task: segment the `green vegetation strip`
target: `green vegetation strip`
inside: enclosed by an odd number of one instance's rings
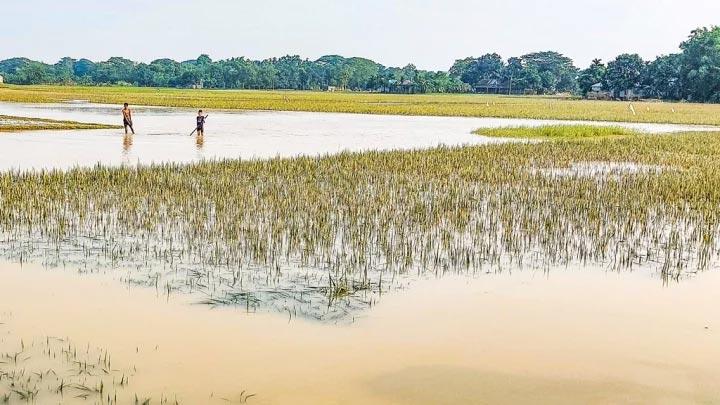
[[[119,126],[89,123],[83,123],[71,121],[62,121],[46,119],[20,117],[0,115],[0,132],[14,132],[36,130],[52,130],[95,129],[101,129],[120,128]]]
[[[613,126],[571,125],[553,125],[549,126],[523,127],[485,128],[474,132],[479,135],[492,137],[511,138],[535,139],[556,140],[561,139],[565,140],[576,139],[591,139],[615,137],[634,136],[640,135],[640,132],[625,128]]]
[[[119,87],[26,86],[0,86],[0,101],[37,103],[58,102],[81,99],[96,103],[120,104],[126,102],[136,105],[142,105],[220,109],[328,112],[405,115],[519,118],[686,124],[720,125],[720,105],[707,104],[638,102],[630,104],[622,102],[577,100],[548,97],[529,97],[489,96],[470,94],[395,95],[371,93],[338,93],[295,91],[190,90]]]

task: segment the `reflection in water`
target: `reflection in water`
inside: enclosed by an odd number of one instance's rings
[[[134,134],[125,134],[123,137],[123,145],[121,157],[122,159],[122,164],[128,166],[133,164],[132,154],[133,148],[134,138]]]
[[[202,136],[198,135],[197,137],[196,135],[196,149],[197,153],[196,158],[197,161],[203,161],[205,157],[204,155],[204,151],[205,141],[204,135]]]
[[[133,135],[131,134],[125,134],[123,138],[123,156],[126,157],[128,156],[132,149],[133,141]]]

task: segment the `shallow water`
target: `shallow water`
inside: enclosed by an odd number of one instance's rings
[[[479,118],[391,116],[294,112],[232,111],[210,111],[204,139],[188,136],[194,127],[196,111],[186,109],[148,107],[134,107],[134,119],[137,135],[124,138],[122,130],[64,131],[39,131],[0,135],[0,146],[3,156],[0,160],[0,170],[17,169],[65,169],[76,166],[88,167],[100,163],[107,165],[140,164],[171,162],[187,163],[206,159],[290,157],[300,155],[313,155],[353,151],[426,148],[442,145],[454,146],[509,141],[475,135],[471,132],[481,127],[526,126],[556,124],[560,121]],[[7,115],[120,125],[120,106],[112,106],[82,103],[54,104],[32,104],[0,103],[0,115]],[[654,133],[661,133],[708,128],[681,125],[593,123],[597,125],[620,125]]]
[[[363,319],[342,327],[303,321],[280,314],[248,314],[236,309],[214,309],[186,304],[181,295],[168,300],[149,289],[132,288],[101,276],[80,277],[65,271],[47,271],[34,267],[0,264],[0,353],[17,350],[19,343],[54,336],[72,341],[75,347],[101,347],[112,356],[113,369],[131,370],[128,386],[106,385],[106,392],[117,392],[119,403],[125,403],[136,394],[157,404],[162,396],[184,403],[240,403],[241,395],[255,394],[246,403],[369,404],[543,403],[710,403],[720,397],[720,294],[720,273],[709,272],[677,285],[664,286],[644,272],[606,273],[597,269],[555,269],[549,273],[526,271],[424,281],[405,291],[388,296]],[[74,398],[68,389],[64,403],[89,403]],[[53,394],[40,392],[39,403],[47,403]],[[0,363],[0,371],[14,366]]]
[[[0,264],[0,354],[24,352],[19,365],[0,359],[0,374],[20,368],[28,372],[52,368],[63,377],[68,365],[42,355],[50,335],[73,347],[88,347],[88,358],[110,353],[113,360],[105,393],[116,392],[121,403],[131,403],[134,395],[187,403],[338,403],[376,404],[537,403],[539,398],[546,403],[680,403],[712,402],[720,398],[720,294],[720,271],[702,273],[679,284],[664,285],[653,271],[606,273],[601,268],[537,270],[413,281],[407,288],[384,293],[381,300],[371,300],[359,318],[340,324],[311,322],[292,312],[248,313],[241,307],[215,307],[192,305],[195,297],[134,286],[121,269],[79,276],[73,261],[66,270],[47,271],[32,265]],[[470,134],[478,127],[554,124],[546,121],[266,112],[211,112],[204,144],[187,135],[193,124],[193,111],[162,108],[136,108],[137,136],[126,138],[117,130],[18,133],[0,136],[0,170],[89,166],[100,162],[113,165],[160,162],[186,162],[219,158],[260,158],[356,151],[502,142]],[[119,107],[83,104],[41,105],[0,104],[0,114],[116,124]],[[649,132],[668,132],[698,128],[673,125],[626,125]],[[38,403],[58,402],[52,390],[40,390]],[[67,391],[63,403],[88,403]],[[130,383],[118,387],[117,377],[129,373]],[[7,379],[0,378],[0,403],[5,393]],[[600,174],[625,170],[625,166],[610,166]],[[48,374],[42,384],[57,383]],[[28,341],[38,344],[23,350]]]

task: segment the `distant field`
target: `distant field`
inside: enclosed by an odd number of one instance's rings
[[[96,129],[119,128],[118,126],[100,124],[73,122],[75,121],[63,121],[44,119],[19,117],[0,115],[0,132],[13,132],[33,130],[60,130],[83,129]]]
[[[511,96],[492,96],[469,94],[398,95],[363,93],[340,93],[281,91],[160,89],[125,87],[18,86],[17,86],[0,86],[0,101],[31,102],[57,102],[80,99],[98,103],[118,104],[126,102],[136,105],[145,105],[218,109],[332,112],[375,114],[520,118],[658,123],[720,125],[720,105],[706,104],[638,102],[633,103],[621,102],[575,100],[549,97]]]

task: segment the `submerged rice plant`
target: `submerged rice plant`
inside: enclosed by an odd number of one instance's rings
[[[135,375],[132,367],[118,368],[107,349],[78,345],[66,338],[46,337],[26,340],[20,339],[11,339],[7,336],[0,339],[0,403],[54,403],[90,401],[111,405],[120,403],[123,398],[127,399],[129,379]]]
[[[38,260],[93,271],[99,267],[117,267],[125,281],[154,287],[167,294],[187,290],[201,295],[201,301],[215,305],[236,305],[252,310],[269,307],[295,315],[331,320],[350,317],[356,310],[372,304],[383,290],[405,285],[412,277],[457,272],[499,271],[520,266],[546,267],[579,263],[601,264],[613,270],[652,265],[668,281],[712,266],[717,257],[720,232],[720,169],[715,161],[720,152],[719,133],[603,138],[594,142],[566,140],[536,144],[510,144],[415,151],[347,153],[332,156],[256,161],[217,161],[184,166],[172,164],[143,167],[77,169],[68,171],[18,172],[0,174],[0,229],[2,253],[19,260]],[[591,172],[597,162],[609,164],[611,169]],[[654,170],[626,170],[634,165]]]

